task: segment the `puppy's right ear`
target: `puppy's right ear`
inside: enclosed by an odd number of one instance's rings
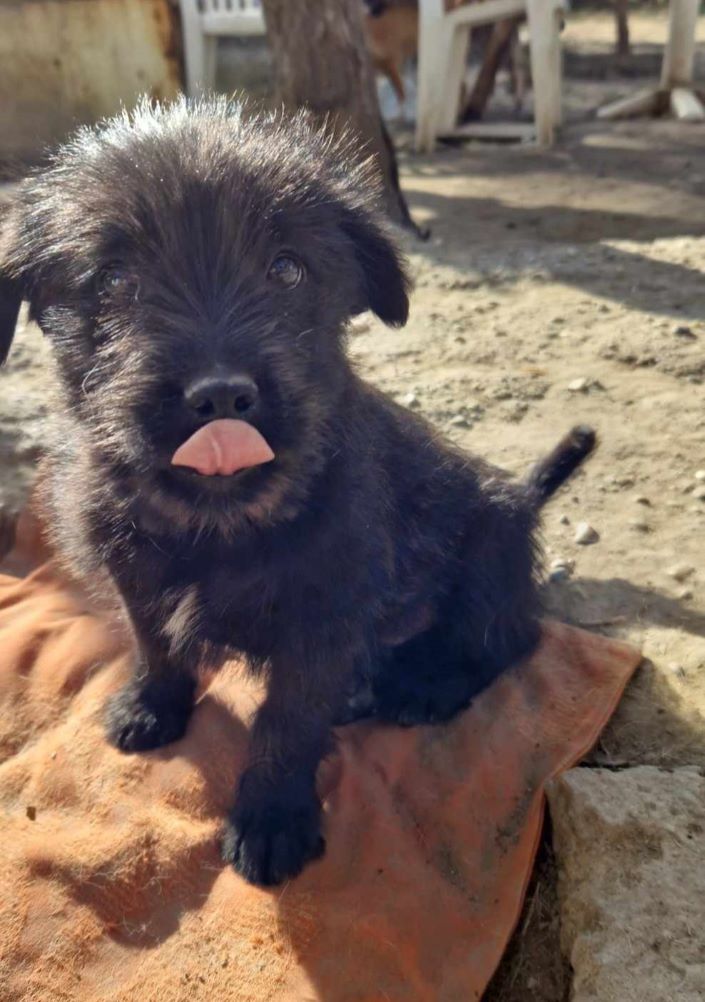
[[[23,288],[21,280],[11,274],[12,252],[13,239],[11,234],[14,229],[11,218],[6,216],[0,223],[0,366],[4,363],[7,357],[14,334],[18,316],[23,297]]]

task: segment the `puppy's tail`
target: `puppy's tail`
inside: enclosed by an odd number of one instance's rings
[[[542,506],[555,492],[577,469],[593,451],[597,443],[596,433],[590,426],[578,425],[569,432],[548,455],[538,462],[527,478],[526,485],[536,498],[538,505]]]

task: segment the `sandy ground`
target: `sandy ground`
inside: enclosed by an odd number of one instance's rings
[[[429,244],[408,243],[416,285],[410,322],[403,331],[389,331],[367,316],[357,325],[351,348],[362,370],[375,383],[434,420],[457,442],[520,474],[574,422],[596,426],[602,443],[587,467],[545,510],[546,561],[567,560],[571,576],[546,586],[550,607],[569,620],[640,645],[647,658],[593,757],[604,764],[705,764],[705,288],[702,271],[705,249],[705,128],[663,120],[598,125],[589,113],[598,102],[644,84],[639,68],[652,72],[657,43],[665,34],[664,18],[634,17],[631,23],[638,48],[628,78],[571,79],[567,86],[569,121],[561,144],[547,154],[528,147],[471,146],[443,149],[430,158],[403,156],[403,184],[416,217],[432,225]],[[9,508],[18,506],[28,483],[44,412],[46,350],[36,329],[23,328],[7,370],[0,375],[0,500]],[[551,882],[538,875],[513,953],[488,998],[560,999],[566,990],[561,961],[532,963],[520,944],[551,924]],[[614,32],[609,17],[571,21],[566,38],[577,65],[593,55],[607,65]],[[585,520],[597,531],[600,540],[588,546],[575,543],[576,526]]]

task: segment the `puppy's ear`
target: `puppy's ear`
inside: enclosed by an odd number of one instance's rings
[[[348,211],[342,223],[342,229],[352,242],[362,278],[361,301],[356,305],[355,314],[370,309],[388,326],[403,327],[408,318],[410,281],[406,272],[401,253],[383,228],[366,213],[359,211]]]
[[[0,223],[0,366],[6,359],[13,339],[16,323],[23,297],[22,282],[11,274],[12,255],[11,251],[12,243],[11,233],[13,228],[6,216]]]
[[[23,296],[20,284],[17,280],[5,277],[0,273],[0,366],[5,362],[13,339],[16,323]]]

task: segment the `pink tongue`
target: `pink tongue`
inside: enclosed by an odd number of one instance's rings
[[[202,427],[177,449],[172,458],[172,465],[189,467],[204,475],[230,475],[242,469],[269,462],[274,458],[274,454],[266,441],[256,429],[246,422],[232,419],[219,419],[211,422]]]

